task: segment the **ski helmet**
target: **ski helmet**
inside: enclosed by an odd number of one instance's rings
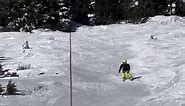
[[[127,64],[127,60],[124,60],[123,63],[126,64]]]

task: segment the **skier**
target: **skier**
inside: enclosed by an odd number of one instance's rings
[[[154,37],[152,36],[150,36],[150,39],[154,39]]]
[[[30,49],[28,42],[29,41],[25,41],[25,42],[22,46],[23,49]]]
[[[151,34],[150,39],[154,39],[157,40],[157,37],[154,38],[153,34],[152,36]]]
[[[127,77],[128,75],[128,77],[132,82],[133,79],[132,74],[130,72],[130,66],[127,62],[127,60],[125,60],[120,66],[118,73],[120,73],[121,72],[121,76],[124,82],[125,81]],[[122,72],[120,71],[122,70]]]

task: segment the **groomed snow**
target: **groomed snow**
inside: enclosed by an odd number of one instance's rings
[[[102,26],[97,26],[93,27],[85,26],[80,27],[76,32],[72,33],[72,43],[73,89],[73,105],[76,106],[185,106],[185,68],[185,19],[180,17],[174,16],[167,17],[163,16],[157,16],[152,18],[146,24],[118,24]],[[2,61],[0,59],[1,64],[5,65],[4,68],[8,68],[12,71],[16,71],[18,65],[31,65],[30,69],[17,71],[20,77],[18,78],[12,78],[19,90],[27,95],[22,95],[4,96],[0,97],[0,106],[69,106],[69,34],[57,31],[55,32],[40,30],[35,30],[34,33],[12,32],[4,32],[0,33],[0,57],[5,57],[6,59]],[[133,81],[126,80],[125,82],[122,81],[120,75],[117,73],[119,66],[124,59],[127,59],[131,66],[131,71],[134,76],[142,76],[141,78]],[[29,43],[31,49],[23,52],[22,45],[26,39]],[[9,78],[1,78],[0,81],[5,87]],[[158,38],[156,39],[150,39],[150,35]],[[38,75],[43,72],[45,74]]]

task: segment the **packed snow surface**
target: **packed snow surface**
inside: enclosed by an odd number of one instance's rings
[[[185,19],[175,16],[166,17],[164,16],[157,16],[152,18],[146,24],[118,24],[102,26],[93,26],[95,27],[84,26],[80,27],[76,32],[72,33],[72,60],[73,82],[73,106],[185,106],[185,25]],[[5,95],[0,97],[0,106],[69,106],[69,33],[57,32],[59,31],[54,32],[43,30],[35,30],[34,33],[6,32],[0,33],[0,57],[5,59],[1,59],[0,62],[4,65],[3,69],[11,69],[10,71],[16,71],[19,75],[19,78],[12,78],[18,90],[27,95]],[[142,76],[141,78],[133,81],[127,80],[123,82],[118,71],[119,66],[126,58],[131,66],[131,71],[134,76]],[[28,40],[31,49],[27,50],[22,50],[22,43]],[[15,70],[21,65],[27,65],[31,65],[30,69],[24,70]],[[9,78],[1,78],[0,81],[5,87]],[[150,39],[150,36],[153,36],[158,39]]]

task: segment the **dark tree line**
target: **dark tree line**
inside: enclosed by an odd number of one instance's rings
[[[18,31],[23,31],[30,32],[34,29],[41,28],[47,28],[53,30],[68,31],[72,31],[75,22],[86,25],[97,25],[106,24],[119,23],[120,21],[124,21],[130,23],[141,23],[146,22],[148,18],[157,15],[172,15],[185,16],[185,3],[181,0],[0,0],[0,26],[9,31],[13,30]]]

